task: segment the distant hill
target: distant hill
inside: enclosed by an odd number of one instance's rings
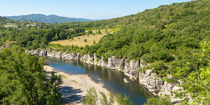
[[[6,24],[4,23],[14,22],[12,20],[5,18],[7,17],[1,17],[0,15],[0,24]]]
[[[94,21],[90,19],[78,18],[74,18],[64,17],[55,15],[51,15],[35,14],[29,14],[31,15],[27,15],[13,16],[6,16],[7,18],[18,21],[31,21],[35,22],[50,23],[64,23],[77,22],[92,21]]]

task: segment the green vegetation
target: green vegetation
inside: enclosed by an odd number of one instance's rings
[[[82,99],[82,103],[85,105],[97,105],[98,97],[97,93],[95,89],[96,88],[91,88],[87,91],[87,95],[86,93],[85,98]]]
[[[0,104],[3,105],[57,105],[61,104],[61,94],[58,93],[58,88],[61,81],[60,77],[56,76],[52,73],[50,78],[46,79],[46,74],[47,73],[43,72],[43,68],[44,60],[37,57],[38,56],[33,56],[28,53],[27,53],[22,49],[18,47],[14,47],[9,49],[5,48],[0,51],[0,82]]]
[[[63,39],[72,38],[76,36],[82,35],[84,31],[85,30],[77,28],[72,30],[67,30],[54,26],[45,26],[47,27],[42,27],[41,29],[38,27],[24,27],[23,29],[19,29],[13,28],[0,30],[0,35],[1,33],[0,40],[0,44],[3,45],[7,41],[16,41],[16,45],[18,45],[22,47],[27,47],[25,48],[32,49],[43,48],[47,47],[48,43],[53,40],[58,40]]]
[[[172,105],[172,104],[169,99],[159,98],[151,98],[147,99],[147,102],[143,105]]]
[[[121,94],[117,94],[116,99],[117,103],[120,105],[132,105],[132,104],[128,96],[125,95],[124,98]]]
[[[82,103],[85,105],[97,105],[97,104],[100,98],[100,103],[103,105],[111,105],[115,103],[115,101],[120,105],[131,105],[131,102],[128,96],[125,95],[123,98],[122,95],[118,94],[117,95],[116,97],[110,92],[109,98],[110,97],[108,101],[106,94],[105,96],[105,93],[101,92],[100,91],[100,95],[99,97],[95,89],[96,88],[90,88],[87,92],[85,96],[86,97],[82,99]]]

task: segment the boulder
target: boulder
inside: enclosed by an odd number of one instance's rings
[[[40,50],[39,55],[40,56],[47,56],[47,50],[43,49],[44,50]]]
[[[39,50],[32,50],[28,52],[32,55],[38,55],[39,57]]]
[[[137,72],[140,66],[140,62],[138,61],[130,60],[130,69],[132,70],[136,70]]]
[[[47,56],[51,57],[55,57],[55,53],[53,52],[48,51],[47,54]]]
[[[152,70],[146,70],[145,74],[148,76],[150,76],[152,72]]]

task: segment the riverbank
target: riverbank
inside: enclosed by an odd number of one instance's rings
[[[100,60],[95,54],[91,55],[86,54],[82,55],[78,53],[69,53],[57,51],[53,51],[49,49],[48,50],[42,49],[44,50],[37,50],[29,51],[32,55],[45,56],[51,57],[60,58],[64,60],[77,60],[85,63],[92,64],[98,66],[105,67],[109,69],[120,71],[121,71],[126,75],[132,80],[139,80],[139,84],[144,85],[145,88],[154,95],[162,97],[169,97],[173,104],[176,105],[180,105],[184,98],[188,98],[190,103],[192,100],[189,94],[185,97],[179,98],[180,97],[176,97],[176,93],[180,93],[184,92],[183,88],[178,85],[182,84],[182,82],[181,81],[177,83],[168,83],[167,81],[163,81],[163,78],[158,77],[157,74],[152,72],[153,71],[149,69],[144,72],[139,72],[140,67],[141,68],[144,68],[150,65],[151,64],[146,64],[141,60],[142,61],[134,60],[127,60],[123,58],[118,58],[114,57],[108,58],[108,61],[104,61],[103,58],[103,56]],[[166,77],[171,78],[170,74]]]
[[[53,69],[52,67],[48,66],[44,66],[44,70],[47,72],[56,72],[56,75],[60,75],[62,79],[63,83],[61,85],[61,89],[60,91],[62,95],[62,97],[65,102],[65,104],[73,104],[82,105],[81,98],[84,97],[87,92],[88,89],[94,87],[96,89],[97,93],[102,92],[106,94],[106,96],[109,96],[109,91],[105,88],[104,88],[102,83],[97,83],[90,78],[87,74],[84,74],[72,75],[61,72],[59,72]]]

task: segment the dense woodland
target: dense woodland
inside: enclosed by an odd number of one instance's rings
[[[91,54],[95,53],[99,58],[103,56],[105,61],[109,57],[114,56],[121,58],[140,60],[151,65],[151,66],[138,70],[143,71],[150,68],[166,81],[173,83],[175,83],[179,80],[184,82],[182,85],[186,92],[181,94],[176,93],[177,97],[182,97],[186,95],[186,93],[191,93],[192,97],[196,97],[195,102],[206,104],[210,103],[209,101],[210,82],[209,78],[210,66],[209,60],[210,56],[210,4],[209,0],[196,0],[191,2],[181,3],[175,3],[171,5],[164,5],[154,9],[146,10],[143,12],[137,14],[124,17],[107,20],[86,22],[81,22],[57,24],[41,24],[41,23],[34,27],[28,27],[24,25],[20,25],[19,28],[4,28],[3,25],[11,21],[7,19],[0,17],[0,44],[6,46],[7,43],[14,42],[13,44],[29,49],[48,48],[55,48],[58,50],[65,52],[78,52],[82,54],[86,53]],[[100,42],[93,46],[80,47],[74,46],[48,45],[50,41],[65,39],[70,39],[76,36],[83,35],[85,30],[96,29],[108,29],[120,26],[120,31],[116,33],[107,35],[100,40]],[[166,77],[167,74],[173,75],[171,79]],[[151,99],[153,102],[155,99]]]
[[[25,54],[25,50],[19,47],[13,47],[9,49],[4,49],[0,51],[0,104],[3,105],[60,105],[62,101],[61,100],[61,95],[62,94],[58,93],[59,86],[62,82],[60,77],[56,76],[52,73],[50,78],[46,78],[46,74],[47,73],[43,72],[44,59],[41,59],[37,56],[33,56],[29,54],[30,53]]]

